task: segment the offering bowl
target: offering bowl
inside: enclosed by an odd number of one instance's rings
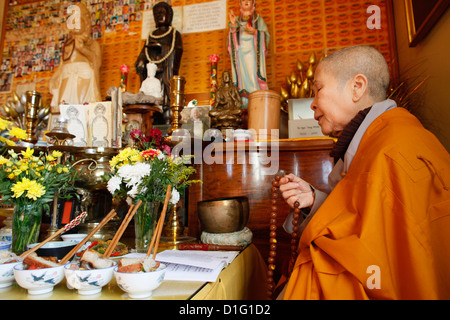
[[[21,264],[22,264],[22,261],[16,261],[18,262],[4,263],[0,264],[0,288],[5,288],[11,286],[14,281],[14,272],[13,270],[16,265]]]
[[[60,237],[66,242],[72,242],[76,244],[77,244],[83,240],[88,234],[64,234]]]
[[[11,246],[11,242],[9,241],[0,241],[0,250],[9,250]]]
[[[207,200],[198,202],[198,215],[203,231],[210,233],[230,233],[240,231],[246,226],[249,216],[249,203],[247,197],[232,197],[230,198],[226,198]]]
[[[64,265],[49,268],[37,269],[24,269],[24,263],[19,263],[14,266],[14,276],[16,281],[22,288],[27,289],[30,295],[36,295],[48,293],[52,291],[55,285],[56,285],[64,279]]]
[[[151,296],[153,291],[162,283],[166,271],[166,267],[164,264],[160,264],[159,268],[155,271],[149,272],[125,273],[117,271],[117,266],[114,270],[114,274],[116,281],[119,286],[123,291],[127,292],[129,297],[135,299],[141,299],[146,298]]]
[[[107,268],[86,270],[72,269],[72,265],[77,263],[69,263],[64,266],[64,272],[69,289],[77,289],[79,295],[90,295],[99,293],[102,289],[102,287],[106,285],[112,280],[113,276],[114,269],[117,265],[116,261],[112,266]]]

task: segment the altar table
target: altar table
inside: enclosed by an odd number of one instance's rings
[[[259,252],[255,246],[251,244],[236,257],[231,264],[224,268],[215,283],[202,282],[178,281],[163,281],[160,287],[154,290],[152,296],[146,299],[151,300],[236,300],[249,299],[256,300],[265,299],[266,289],[266,266]],[[10,287],[0,289],[0,300],[125,300],[130,299],[127,294],[119,288],[114,278],[111,282],[102,289],[101,293],[83,296],[78,294],[76,290],[67,288],[65,279],[53,288],[55,289],[50,293],[42,295],[29,295],[26,289],[21,288],[16,282]]]

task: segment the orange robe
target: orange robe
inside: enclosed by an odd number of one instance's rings
[[[336,186],[305,228],[299,243],[299,255],[286,288],[284,299],[450,299],[450,155],[432,134],[424,129],[418,120],[403,108],[395,108],[384,113],[373,121],[362,138],[360,145],[347,173]]]

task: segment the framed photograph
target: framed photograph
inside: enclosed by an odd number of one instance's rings
[[[10,93],[12,88],[13,77],[13,73],[11,72],[6,72],[1,74],[0,85],[0,93]]]
[[[450,0],[405,0],[406,17],[409,40],[409,46],[414,47],[425,38],[449,6],[450,4]]]
[[[198,138],[202,138],[205,131],[210,128],[210,118],[209,116],[210,106],[196,106],[194,107],[187,107],[182,110],[180,123],[182,124],[181,128],[189,130],[191,135]]]

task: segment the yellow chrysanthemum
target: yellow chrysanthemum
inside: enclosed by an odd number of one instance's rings
[[[24,158],[28,159],[32,157],[34,153],[34,149],[29,149],[31,148],[27,147],[26,151],[21,151],[21,155],[22,154]]]
[[[44,186],[34,180],[30,183],[26,196],[26,197],[30,199],[36,200],[41,197],[46,193],[45,188]]]
[[[141,162],[143,159],[141,155],[139,154],[134,155],[130,156],[130,161],[135,162]]]
[[[27,138],[27,135],[26,131],[22,129],[17,127],[13,127],[13,128],[9,130],[9,136],[12,136],[17,138],[21,140],[23,140]]]
[[[12,185],[11,191],[13,191],[13,193],[12,197],[17,198],[19,198],[28,188],[30,184],[30,180],[26,178],[23,178],[22,181],[20,181]]]
[[[6,164],[8,161],[8,159],[7,159],[2,156],[0,156],[0,165]]]
[[[54,158],[58,158],[62,156],[62,152],[55,150],[54,150],[52,154],[52,155]]]
[[[57,159],[51,155],[47,155],[46,157],[47,161],[54,161]]]
[[[35,180],[30,180],[26,178],[24,178],[20,181],[14,184],[13,185],[11,189],[14,193],[12,197],[17,198],[18,198],[23,195],[26,190],[27,192],[25,196],[30,199],[36,200],[46,193],[45,188],[44,186],[39,183]]]
[[[8,126],[12,124],[11,122],[4,119],[0,118],[0,131],[2,131],[8,128]]]
[[[7,144],[9,146],[14,146],[16,145],[15,142],[4,137],[0,137],[0,142]]]

